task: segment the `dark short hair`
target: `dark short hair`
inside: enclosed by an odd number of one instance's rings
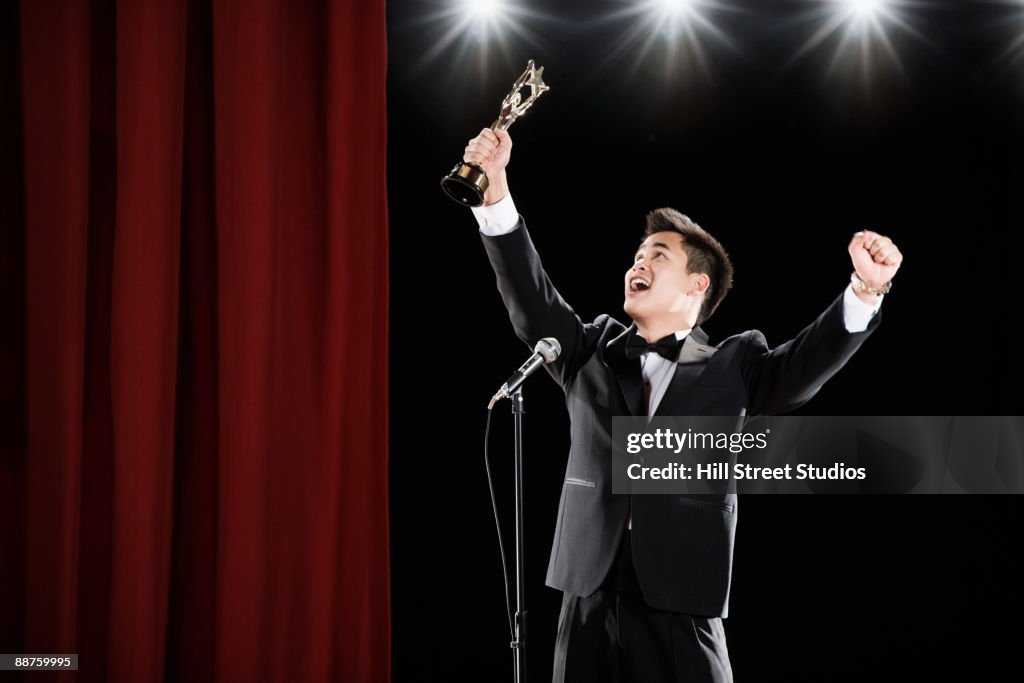
[[[710,284],[706,292],[697,321],[698,325],[706,320],[713,314],[732,286],[733,282],[733,267],[728,254],[720,242],[688,217],[671,208],[658,208],[647,214],[643,239],[659,232],[674,232],[682,236],[682,247],[687,255],[687,273],[703,273],[709,276]]]

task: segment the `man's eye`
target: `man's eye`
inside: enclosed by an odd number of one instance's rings
[[[659,252],[655,254],[655,258],[663,257],[665,256],[664,253]]]

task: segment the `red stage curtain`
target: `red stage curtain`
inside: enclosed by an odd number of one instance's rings
[[[2,163],[3,199],[15,200],[0,248],[20,249],[24,259],[5,254],[5,329],[3,374],[12,381],[3,395],[5,451],[0,458],[0,652],[80,653],[81,681],[387,681],[390,673],[390,613],[388,583],[387,402],[386,44],[384,0],[25,0],[6,14],[14,70],[1,81],[6,140],[16,149]],[[69,680],[68,675],[33,673],[32,681]]]

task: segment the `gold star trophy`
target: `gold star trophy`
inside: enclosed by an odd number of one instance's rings
[[[533,60],[529,60],[527,68],[517,79],[508,95],[504,98],[498,119],[490,126],[490,130],[507,130],[519,116],[522,116],[549,87],[543,81],[543,67],[536,68]],[[475,207],[482,205],[489,182],[483,169],[477,164],[460,161],[441,182],[442,189],[453,200],[463,205]],[[527,87],[531,88],[529,96],[524,100],[521,91]]]

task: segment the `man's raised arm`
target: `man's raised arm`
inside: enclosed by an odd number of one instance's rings
[[[565,384],[576,370],[581,359],[580,352],[584,345],[585,327],[573,310],[561,297],[543,269],[541,261],[509,193],[506,170],[512,147],[511,138],[507,132],[485,129],[465,147],[464,160],[482,167],[489,181],[482,207],[472,209],[478,221],[486,252],[496,275],[498,287],[516,333],[531,349],[541,337],[555,337],[561,343],[562,353],[557,362],[547,367],[561,384]]]
[[[855,234],[848,245],[853,271],[851,282],[842,295],[821,316],[790,341],[769,350],[763,336],[757,332],[753,340],[756,351],[745,360],[743,370],[750,395],[749,410],[751,414],[776,414],[795,409],[815,395],[822,385],[846,363],[875,327],[881,300],[902,263],[903,255],[890,238],[871,231],[862,231]]]

